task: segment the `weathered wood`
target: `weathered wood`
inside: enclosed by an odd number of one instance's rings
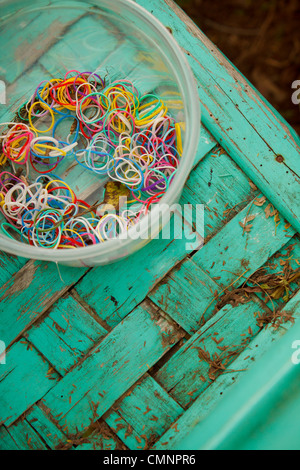
[[[68,29],[72,24],[77,22],[82,15],[82,11],[70,8],[34,11],[29,13],[16,16],[13,22],[8,23],[6,28],[0,38],[6,46],[2,48],[2,54],[1,59],[7,68],[5,78],[5,83],[13,83],[20,75],[25,75],[25,71],[30,71],[31,67],[47,52]]]
[[[193,261],[209,274],[221,286],[225,287],[242,275],[240,284],[245,281],[247,277],[257,270],[271,255],[282,247],[294,235],[295,231],[290,227],[286,230],[284,220],[280,214],[280,223],[276,226],[275,216],[267,217],[265,210],[268,204],[267,200],[262,207],[255,204],[261,198],[256,198],[240,212],[214,236],[212,240],[193,256]],[[243,228],[241,224],[248,228]]]
[[[0,284],[1,286],[7,282],[8,282],[11,277],[25,265],[26,261],[26,259],[6,254],[5,252],[1,251],[0,266]]]
[[[182,48],[197,78],[199,95],[202,106],[202,119],[207,128],[245,172],[264,193],[290,223],[299,231],[300,227],[299,206],[294,196],[299,184],[300,169],[299,164],[299,140],[295,141],[295,134],[291,132],[286,122],[270,109],[253,88],[245,79],[196,26],[188,16],[171,0],[165,0],[163,4],[158,0],[138,0],[138,3],[150,11],[154,11],[164,25],[169,27]]]
[[[213,137],[208,131],[205,126],[201,123],[199,142],[197,149],[194,163],[193,168],[195,168],[198,164],[209,152],[218,147],[216,141]]]
[[[50,411],[51,415],[56,417],[61,425],[71,434],[85,430],[90,424],[90,419],[94,421],[103,415],[124,392],[129,388],[183,336],[183,332],[172,323],[162,317],[152,309],[148,311],[144,308],[138,307],[117,326],[101,343],[97,344],[85,361],[63,378],[43,399],[43,403]]]
[[[0,336],[7,346],[13,341],[40,315],[48,309],[67,289],[81,278],[84,274],[85,270],[63,267],[58,268],[56,264],[52,263],[47,264],[39,261],[29,261],[24,267],[13,276],[10,279],[5,285],[0,288]]]
[[[7,84],[6,89],[6,105],[4,106],[0,105],[0,114],[1,122],[10,122],[14,117],[21,105],[23,105],[32,95],[33,91],[33,83],[38,84],[43,78],[45,73],[41,67],[38,66],[23,76],[19,78],[12,84]]]
[[[199,164],[190,175],[183,192],[181,201],[185,204],[190,203],[194,205],[199,204],[205,204],[204,216],[205,239],[210,238],[226,224],[234,215],[240,211],[252,200],[254,196],[259,194],[255,187],[222,148],[218,148],[211,151]]]
[[[265,267],[269,273],[275,264],[289,260],[293,269],[298,267],[299,239],[285,221],[285,216],[297,228],[299,214],[294,193],[299,172],[298,153],[294,134],[282,120],[171,1],[139,0],[170,28],[184,50],[198,80],[199,97],[202,103],[202,130],[193,170],[184,190],[180,203],[205,204],[205,246],[190,256],[192,249],[186,249],[186,241],[176,238],[181,228],[178,220],[170,240],[155,240],[133,256],[116,264],[87,271],[60,267],[50,264],[2,256],[0,271],[0,337],[9,347],[6,364],[0,366],[0,424],[0,448],[51,448],[123,450],[148,448],[179,449],[181,440],[200,420],[209,419],[210,412],[230,389],[290,326],[290,321],[278,328],[259,329],[256,313],[272,313],[253,296],[251,302],[233,307],[227,303],[217,314],[214,309],[219,296],[227,285],[240,286],[255,270]],[[32,35],[34,64],[28,61],[29,47],[19,64],[28,71],[23,78],[15,66],[10,73],[9,100],[13,100],[5,110],[6,117],[31,94],[32,84],[77,64],[78,50],[86,67],[105,67],[119,57],[125,60],[127,47],[120,36],[109,37],[106,50],[101,43],[101,34],[92,18],[71,18],[67,31],[62,28],[63,19],[54,34],[49,28],[54,17],[50,15],[42,25],[45,34],[36,28]],[[65,160],[61,168],[62,173],[81,197],[101,198],[100,181],[93,175]],[[275,302],[276,310],[298,316],[299,292],[285,306],[282,301]],[[270,215],[269,201],[263,201],[263,194],[279,208],[279,216]],[[86,30],[97,39],[84,43]],[[161,78],[158,73],[157,82],[143,84],[144,88],[155,87]],[[292,283],[290,294],[297,292],[298,284]],[[135,80],[134,63],[128,74]],[[249,177],[264,193],[259,194]],[[57,54],[67,59],[57,63]],[[212,367],[211,358],[217,363],[216,371]],[[192,221],[187,219],[187,226],[192,230]],[[23,31],[16,31],[16,42]],[[147,296],[151,299],[138,306]],[[19,341],[22,334],[29,339]],[[249,216],[244,228],[240,225]],[[40,19],[36,14],[33,23]]]
[[[287,323],[276,330],[271,325],[264,329],[250,342],[248,346],[231,365],[232,372],[229,374],[220,375],[213,384],[199,396],[186,412],[184,413],[156,443],[153,448],[162,450],[165,449],[180,449],[180,443],[185,436],[193,429],[196,424],[209,418],[209,414],[224,397],[230,393],[231,386],[238,382],[247,372],[246,371],[268,351],[272,344],[280,339],[286,332],[291,323]],[[295,318],[299,318],[300,306],[300,292],[289,301],[284,310]]]
[[[184,411],[182,407],[168,395],[164,389],[150,376],[146,374],[146,376],[127,392],[123,400],[119,403],[113,406],[113,411],[109,413],[105,420],[110,427],[129,448],[133,450],[145,449],[150,447],[157,439]]]
[[[102,420],[98,420],[94,425],[95,431],[79,440],[76,450],[103,450],[107,451],[118,450],[127,450],[126,446],[122,443],[108,426]]]
[[[0,429],[0,450],[19,450],[18,446],[4,426],[1,426]]]
[[[67,436],[59,429],[49,417],[45,411],[38,405],[34,405],[30,411],[26,415],[26,420],[30,425],[37,433],[38,435],[42,437],[46,444],[49,448],[54,450],[62,444],[66,444],[68,440]]]
[[[9,427],[9,432],[11,436],[14,440],[19,448],[23,450],[48,450],[45,444],[41,438],[34,430],[26,420],[21,419],[17,423]]]
[[[110,58],[115,51],[120,51],[119,60],[124,57],[124,51],[122,57],[120,48],[122,48],[122,38],[115,35],[113,30],[109,28],[99,28],[98,21],[92,16],[88,15],[82,17],[69,27],[66,33],[60,36],[59,40],[45,53],[40,57],[39,62],[51,75],[55,76],[64,74],[70,70],[98,71],[102,70],[104,76],[105,74],[105,68],[111,65]],[[80,53],[80,60],[78,55]]]
[[[300,242],[297,233],[293,238],[271,257],[267,261],[264,265],[260,267],[258,274],[263,274],[277,276],[277,288],[282,287],[279,298],[274,298],[274,292],[266,289],[260,293],[255,294],[264,301],[267,306],[273,311],[284,307],[285,305],[297,290],[299,289],[300,281],[299,268],[300,270]],[[248,284],[253,285],[250,281]],[[270,282],[266,282],[267,286]],[[287,231],[289,229],[283,229]]]
[[[219,375],[231,369],[229,365],[240,352],[247,347],[248,342],[259,330],[254,313],[265,311],[258,302],[251,301],[245,304],[234,307],[227,305],[212,318],[197,332],[185,344],[155,375],[159,383],[184,407],[188,407],[215,379]],[[213,368],[212,364],[216,362],[217,366]]]
[[[192,334],[199,329],[202,323],[207,321],[213,314],[214,309],[217,302],[215,298],[221,289],[201,268],[194,264],[192,260],[187,259],[183,264],[171,271],[153,291],[148,294],[149,298],[176,321],[183,328],[190,334]]]
[[[171,234],[171,240],[153,240],[141,250],[124,260],[115,264],[100,267],[85,276],[82,280],[76,287],[76,291],[110,327],[114,327],[139,303],[144,299],[150,289],[177,263],[191,251],[186,249],[187,239],[177,239]],[[181,233],[182,228],[181,221],[176,220],[175,235]],[[188,227],[190,233],[194,232],[192,227]],[[172,218],[172,225],[175,218]]]
[[[0,394],[1,398],[0,405],[0,423],[4,423],[8,426],[12,423],[25,411],[44,395],[48,390],[52,388],[58,379],[58,375],[48,362],[26,341],[21,340],[17,343],[7,352],[6,365],[1,367],[0,384]]]
[[[25,335],[29,340],[51,363],[61,375],[65,375],[70,367],[74,366],[87,351],[92,348],[95,342],[99,342],[108,332],[95,320],[89,314],[73,297],[69,296],[66,298],[60,298],[43,321],[38,324],[33,326]]]
[[[95,310],[97,314],[111,326],[116,325],[120,318],[124,317],[136,304],[144,298],[147,293],[168,270],[188,253],[186,249],[186,240],[176,240],[154,240],[142,250],[118,264],[102,267],[92,271],[77,285],[76,290]],[[205,203],[210,213],[206,216],[206,229],[211,236],[226,222],[226,216],[223,220],[223,212],[227,210],[228,218],[233,215],[230,210],[234,206],[243,207],[256,191],[251,187],[247,179],[232,160],[225,153],[214,158],[214,154],[207,154],[191,174],[181,200],[182,203],[195,205]],[[175,220],[177,232],[182,230],[181,221]],[[202,150],[202,155],[207,149],[207,143]],[[148,260],[147,264],[142,263],[145,258]]]

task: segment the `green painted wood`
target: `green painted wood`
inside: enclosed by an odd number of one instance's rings
[[[122,451],[127,450],[126,446],[121,442],[107,425],[102,421],[100,420],[93,424],[96,429],[93,433],[87,436],[82,438],[82,443],[79,439],[79,444],[75,446],[75,450],[94,450],[117,451]]]
[[[129,423],[121,416],[113,411],[111,411],[105,421],[110,425],[110,427],[113,431],[126,445],[130,450],[143,450],[149,442],[147,436],[142,433],[145,437],[141,437]],[[114,409],[114,406],[111,408]]]
[[[5,46],[2,50],[2,60],[6,67],[5,75],[1,74],[6,83],[12,83],[38,62],[39,59],[57,42],[58,38],[64,34],[72,24],[80,19],[83,12],[77,9],[69,8],[58,8],[45,10],[41,9],[15,16],[12,23],[7,25],[3,35],[1,33],[1,40]],[[12,36],[12,29],[15,25],[14,33]],[[13,13],[17,13],[16,9]]]
[[[24,258],[17,257],[12,255],[9,255],[2,251],[0,251],[0,284],[1,286],[10,280],[11,276],[21,269],[25,264],[27,260]]]
[[[97,315],[111,327],[115,327],[136,305],[144,299],[150,289],[178,262],[187,255],[186,244],[186,240],[182,239],[174,239],[173,236],[171,240],[153,240],[141,250],[122,261],[115,264],[97,268],[83,278],[81,282],[76,286],[76,291],[88,304],[95,311]]]
[[[166,239],[154,239],[142,249],[122,261],[95,269],[88,273],[76,287],[76,291],[110,327],[114,327],[123,318],[139,303],[144,299],[150,289],[177,263],[202,242],[201,235],[195,232],[189,219],[190,213],[182,223],[181,217],[175,216],[171,219],[170,236]]]
[[[22,340],[12,346],[6,355],[6,365],[1,364],[0,387],[0,394],[1,398],[0,407],[0,423],[4,423],[8,426],[12,423],[25,411],[44,395],[47,391],[53,387],[58,378],[57,374],[46,360],[26,341]]]
[[[226,305],[197,332],[188,341],[155,375],[156,379],[170,394],[174,398],[185,408],[189,406],[214,380],[214,378],[227,369],[232,369],[229,365],[238,354],[245,348],[250,340],[259,330],[254,313],[264,311],[260,304],[251,300],[250,302],[236,307],[230,305]],[[205,358],[208,353],[208,360],[218,360],[219,357],[222,358],[223,369],[219,368],[215,373],[211,371],[209,363]],[[226,359],[229,354],[231,355]]]
[[[0,429],[0,450],[19,450],[19,449],[16,443],[11,436],[7,430],[4,426],[1,426]]]
[[[199,329],[202,323],[207,321],[212,316],[217,300],[214,300],[217,296],[221,289],[208,275],[191,260],[187,259],[177,268],[176,266],[147,296],[170,316],[183,328],[190,334],[192,334]]]
[[[6,90],[6,105],[0,105],[0,116],[1,122],[10,122],[22,104],[32,96],[33,91],[33,84],[36,84],[36,87],[44,78],[45,72],[40,66],[36,66],[34,69],[20,77],[12,84],[8,84]]]
[[[70,159],[65,159],[57,173],[65,179],[75,190],[78,196],[84,199],[89,198],[90,202],[100,201],[103,196],[103,190],[101,180],[95,175],[82,169],[78,164],[74,166],[74,161]],[[10,120],[18,108],[24,101],[30,97],[32,90],[32,83],[36,83],[45,77],[45,69],[37,67],[20,79],[16,80],[13,85],[8,86],[8,95],[14,98],[14,102],[12,107],[4,107],[5,115],[1,118]],[[217,144],[209,132],[202,126],[198,149],[195,160],[195,165]],[[15,270],[14,263],[10,263],[9,259],[2,262],[5,264],[3,272],[3,284],[9,279],[9,275],[15,272],[25,264],[26,260],[21,258]],[[33,171],[32,175],[33,179],[36,175]]]
[[[241,380],[260,358],[264,356],[272,346],[286,334],[291,325],[287,323],[280,328],[276,329],[270,326],[260,331],[241,354],[232,363],[230,367],[233,371],[229,374],[220,375],[210,387],[201,394],[184,414],[176,421],[174,430],[174,425],[163,435],[155,445],[154,448],[159,449],[182,449],[181,445],[182,441],[192,430],[197,424],[205,420],[209,421],[211,413],[218,404],[227,396],[229,396],[233,385]],[[295,319],[299,319],[300,305],[300,292],[288,302],[284,308],[286,312],[292,315]]]
[[[184,411],[180,405],[174,401],[151,376],[147,375],[143,379],[136,384],[125,396],[121,402],[113,406],[113,411],[104,419],[110,427],[128,447],[132,450],[146,449],[151,447],[151,443],[156,441],[158,437],[166,431],[169,427]]]
[[[110,58],[114,51],[119,50],[123,42],[121,37],[117,37],[113,30],[110,30],[109,23],[106,29],[100,28],[96,19],[91,16],[85,16],[74,23],[65,34],[60,36],[59,40],[40,57],[39,63],[52,75],[57,76],[58,73],[62,74],[70,70],[91,71],[102,69],[104,74],[105,67],[110,65]],[[80,66],[78,55],[80,50]]]
[[[291,420],[291,409],[295,409],[295,404],[299,403],[299,366],[292,362],[292,354],[296,351],[292,347],[295,340],[299,338],[300,327],[299,320],[299,303],[300,299],[299,294],[286,305],[289,313],[294,314],[296,319],[294,326],[288,330],[284,328],[277,330],[272,339],[272,345],[268,340],[266,347],[262,341],[257,346],[256,351],[262,349],[264,353],[251,368],[240,381],[222,400],[207,418],[198,423],[194,420],[195,429],[191,432],[185,432],[185,439],[180,442],[180,449],[196,448],[201,449],[243,449],[248,448],[259,449],[294,449],[299,448],[298,434],[293,425],[295,417]],[[265,330],[260,335],[269,333]],[[259,433],[260,441],[257,439]]]
[[[108,333],[71,295],[66,298],[60,298],[42,322],[32,327],[25,335],[29,340],[51,363],[61,375],[65,375],[71,367],[75,365],[85,354],[88,350],[92,348],[95,342],[98,342]]]
[[[108,72],[111,80],[127,78],[135,81],[141,93],[151,93],[164,82],[169,79],[168,71],[162,67],[148,79],[148,73],[153,67],[153,59],[146,50],[144,54],[137,34],[133,34],[129,38],[127,24],[122,22],[117,18],[101,16],[101,28],[99,28],[99,16],[87,15],[72,26],[68,30],[52,48],[47,51],[40,59],[41,64],[52,73],[56,74],[58,70],[65,71],[78,68],[78,51],[80,51],[80,57],[81,69],[88,70],[94,70],[104,76]]]
[[[284,276],[284,271],[286,263],[290,266],[289,271],[289,276],[297,275],[297,271],[300,267],[300,241],[297,234],[292,238],[277,252],[260,268],[260,273],[271,274],[276,274],[279,276]],[[281,297],[277,299],[272,298],[267,292],[261,294],[257,292],[257,296],[260,297],[271,310],[283,308],[287,302],[299,288],[300,284],[300,280],[299,278],[292,282],[289,283],[287,290],[283,290]],[[282,297],[288,296],[287,300]],[[249,282],[248,285],[254,285]]]
[[[38,435],[42,436],[42,437],[46,444],[49,448],[54,450],[62,444],[66,443],[68,439],[66,435],[52,422],[46,412],[38,405],[34,405],[30,411],[26,415],[26,420],[30,425],[34,429]]]
[[[122,262],[112,265],[98,268],[92,271],[76,286],[76,290],[89,305],[95,310],[98,315],[112,327],[116,325],[132,308],[144,298],[147,293],[163,275],[188,253],[186,249],[186,239],[172,241],[168,240],[154,240],[140,251]],[[198,181],[203,165],[206,169],[207,178],[206,185],[210,182],[211,170],[220,175],[222,164],[216,162],[221,158],[225,171],[230,171],[239,182],[240,191],[236,197],[233,191],[234,186],[233,182],[224,185],[224,193],[233,198],[233,204],[229,208],[236,204],[241,198],[248,199],[253,191],[242,173],[228,156],[215,158],[211,156],[211,163],[205,163],[209,157],[209,154],[196,168],[193,172],[188,183],[193,190],[186,189],[180,202],[185,203],[201,204],[205,201],[212,206],[214,212],[219,203],[219,215],[223,215],[222,206],[226,211],[226,197],[218,199],[213,188],[208,193],[203,190],[202,194],[205,199],[199,198],[196,192],[200,185]],[[204,135],[205,140],[200,153],[204,156],[211,145],[211,141]],[[176,229],[181,231],[182,227],[176,222]],[[144,259],[149,260],[145,265]]]
[[[295,186],[299,181],[299,147],[290,134],[286,121],[278,119],[259,97],[254,90],[206,37],[172,0],[165,0],[163,4],[158,0],[138,0],[138,3],[159,17],[163,24],[171,28],[175,38],[186,52],[188,60],[197,78],[199,95],[202,105],[203,121],[207,128],[235,160],[260,189],[296,229],[300,231],[299,208],[294,196]],[[277,155],[281,155],[285,158],[283,163],[275,161]]]
[[[239,211],[244,208],[247,204],[258,192],[231,158],[226,154],[222,148],[212,150],[199,164],[191,174],[184,188],[182,198],[183,203],[200,204],[205,204],[204,220],[205,228],[205,239],[210,238]]]
[[[184,335],[174,324],[160,316],[157,312],[147,307],[150,311],[145,310],[146,307],[138,307],[113,330],[101,343],[96,345],[94,349],[84,362],[68,374],[44,397],[43,402],[60,424],[72,434],[83,430],[90,425],[90,418],[94,421],[109,409],[118,398],[131,386]]]
[[[30,425],[26,420],[21,420],[9,427],[9,432],[12,438],[14,439],[20,450],[48,450],[44,442],[41,438]]]
[[[211,151],[217,147],[217,145],[216,141],[203,124],[204,123],[201,123],[200,134],[199,142],[196,154],[193,168],[195,168],[198,163]]]
[[[25,328],[26,328],[53,304],[61,295],[84,275],[85,271],[73,268],[63,267],[58,268],[56,264],[52,263],[48,264],[37,261],[29,261],[23,268],[10,278],[8,282],[0,288],[0,336],[7,346],[20,335]],[[60,274],[63,280],[60,279]]]
[[[284,245],[295,233],[291,226],[287,231],[285,228],[285,222],[281,215],[279,224],[276,229],[274,217],[266,217],[265,208],[267,201],[261,208],[253,203],[261,198],[257,198],[249,204],[239,213],[199,251],[193,257],[193,261],[204,270],[224,288],[241,275],[249,276],[265,263],[270,256]],[[243,233],[243,229],[239,223],[246,224],[251,231]],[[246,279],[242,277],[240,283]],[[249,219],[255,216],[253,220]],[[224,259],[226,264],[223,264]]]
[[[122,447],[121,440],[131,449],[149,447],[157,440],[162,449],[180,447],[180,439],[194,426],[196,417],[207,417],[223,395],[245,372],[222,373],[212,384],[208,379],[208,369],[202,360],[199,370],[199,348],[207,345],[210,353],[225,343],[233,349],[242,343],[250,325],[253,334],[257,333],[253,303],[234,307],[227,306],[212,318],[213,300],[219,284],[224,287],[246,271],[248,275],[263,264],[273,262],[272,255],[293,242],[294,230],[284,228],[283,216],[275,232],[274,218],[266,219],[264,211],[267,203],[261,208],[249,204],[258,193],[229,156],[216,151],[216,143],[204,126],[195,162],[200,163],[190,178],[181,201],[206,203],[207,244],[190,259],[171,271],[188,253],[180,240],[165,243],[153,242],[136,256],[110,267],[94,269],[81,281],[75,270],[61,272],[64,283],[60,279],[55,266],[34,262],[29,263],[17,274],[24,261],[9,264],[9,257],[4,257],[0,280],[7,284],[1,288],[0,337],[12,342],[35,321],[39,320],[29,332],[29,338],[64,378],[56,385],[44,371],[49,368],[43,362],[27,375],[29,365],[23,366],[21,355],[14,352],[19,343],[11,347],[11,371],[0,383],[0,389],[10,386],[7,396],[16,401],[16,418],[33,405],[24,424],[16,426],[16,434],[21,434],[28,424],[34,433],[33,445],[39,448],[39,434],[48,447],[55,448],[57,443],[80,449],[103,448],[108,450]],[[293,181],[292,173],[297,171],[295,146],[275,116],[271,115],[242,80],[216,52],[208,53],[206,39],[191,49],[194,40],[175,16],[171,28],[176,35],[185,31],[184,46],[199,81],[199,95],[203,102],[203,118],[208,128],[242,168],[249,175],[271,200],[271,192],[278,208],[292,212],[295,207],[288,184]],[[281,329],[275,335],[267,329],[260,332],[245,349],[243,344],[238,358],[227,367],[240,370],[251,365],[285,330]],[[60,296],[78,282],[76,290],[100,318],[102,325],[115,329],[102,339],[106,331],[81,305],[80,297],[59,300],[50,313],[46,312]],[[200,314],[205,310],[206,325],[197,341],[197,333],[173,354],[172,349],[185,334],[169,317],[191,334],[199,328]],[[150,294],[150,298],[167,312],[147,312],[139,307],[132,311],[168,272],[167,278]],[[33,382],[40,393],[35,401],[30,392],[29,406],[24,398],[18,397],[14,385],[22,381],[28,389]],[[148,1],[157,16],[162,10],[162,21],[170,17],[170,1],[162,2]],[[58,42],[39,62],[52,67],[55,62],[55,52],[66,48],[66,43]],[[238,222],[246,216],[257,212],[251,231],[243,235]],[[75,167],[68,175],[69,181],[81,180],[83,185],[76,190],[85,193],[89,180],[83,181],[80,169]],[[154,365],[152,370],[157,380],[162,376],[172,397],[151,377],[143,375]],[[74,329],[65,328],[63,312],[72,314],[69,323]],[[33,349],[31,355],[38,357],[29,361],[30,367],[43,358]],[[77,444],[76,437],[81,437],[87,428],[89,432],[87,441]],[[284,155],[285,163],[274,162],[274,156],[280,151]],[[107,424],[97,421],[100,427],[96,429],[92,425],[103,413]],[[22,436],[18,445],[22,448],[28,448],[28,440]],[[8,432],[14,425],[0,429],[9,444]],[[70,372],[66,372],[80,356],[82,362]],[[27,88],[25,82],[18,88],[15,80],[16,94]],[[183,408],[175,401],[178,396],[182,406],[190,408],[180,417]],[[36,373],[41,380],[46,374],[46,386],[34,378]],[[72,45],[68,54],[72,59],[77,46]],[[290,168],[283,170],[288,154]],[[156,411],[154,421],[149,417],[154,407]],[[225,339],[218,344],[212,339],[219,340],[223,332]],[[76,29],[75,24],[70,30],[70,39]],[[77,347],[76,342],[81,338],[84,342]],[[35,402],[42,399],[38,411]],[[52,435],[59,428],[61,436]],[[106,60],[113,60],[114,51]],[[177,301],[180,296],[183,301],[180,306]],[[38,418],[31,423],[32,414]],[[59,330],[53,329],[53,320]],[[84,19],[82,24],[92,24]]]

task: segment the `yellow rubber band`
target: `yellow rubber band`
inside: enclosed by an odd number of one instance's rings
[[[47,133],[52,130],[53,126],[54,126],[55,120],[54,114],[52,110],[49,106],[44,103],[40,101],[37,101],[32,104],[28,113],[28,117],[30,125],[30,126],[35,132],[40,133]],[[47,129],[43,131],[41,130],[39,130],[33,125],[31,115],[33,108],[38,104],[43,108],[49,111],[51,116],[52,120],[51,126]]]

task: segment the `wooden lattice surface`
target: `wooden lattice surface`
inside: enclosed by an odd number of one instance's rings
[[[205,204],[205,237],[203,249],[186,251],[186,240],[176,239],[176,223],[172,240],[154,240],[136,254],[116,264],[91,269],[59,268],[54,264],[18,258],[2,253],[0,273],[0,338],[7,346],[6,365],[0,364],[0,449],[151,449],[178,449],[182,438],[199,421],[205,419],[230,388],[292,323],[297,312],[299,283],[300,241],[295,229],[287,222],[279,204],[274,207],[274,194],[270,191],[272,177],[265,182],[265,192],[258,189],[260,177],[254,183],[237,164],[231,137],[216,140],[208,130],[209,113],[204,106],[201,138],[194,167],[183,192],[181,203]],[[216,124],[215,118],[219,115],[212,105],[211,132]],[[11,77],[11,86],[18,94],[18,77]],[[37,49],[35,59],[44,67],[43,58]],[[55,47],[50,40],[43,47]],[[272,274],[266,281],[261,275]],[[271,192],[273,196],[272,205],[268,199]],[[244,151],[242,137],[239,143]]]

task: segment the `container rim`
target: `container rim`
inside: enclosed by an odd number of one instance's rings
[[[156,35],[157,41],[161,40],[169,49],[173,56],[171,60],[166,57],[168,67],[176,78],[179,89],[184,99],[186,122],[186,131],[183,148],[183,157],[171,185],[158,204],[151,208],[151,218],[150,213],[142,218],[134,227],[142,235],[151,232],[153,225],[159,223],[160,216],[166,214],[167,210],[164,206],[174,201],[178,192],[182,190],[193,164],[194,157],[198,143],[200,130],[200,107],[195,78],[187,60],[179,45],[165,26],[153,15],[144,8],[131,0],[114,0],[113,4],[115,9],[119,6],[125,8],[131,14],[140,18],[152,28]],[[117,249],[125,249],[140,241],[130,237],[130,228],[126,239],[117,238],[108,240],[100,244],[83,247],[79,247],[75,250],[50,250],[46,248],[32,246],[0,235],[0,249],[18,256],[61,263],[79,262],[85,267],[85,261],[102,255],[106,257],[113,254]],[[71,1],[63,1],[54,0],[45,4],[46,8],[62,8]],[[108,10],[112,10],[110,0],[95,0],[95,5],[99,1],[101,7],[106,6]],[[71,0],[75,6],[87,8],[87,3]],[[22,11],[31,11],[38,9],[38,5],[27,9],[22,1]],[[0,0],[0,7],[7,2]],[[119,256],[113,259],[117,261],[123,257]],[[4,22],[7,17],[2,18]]]

